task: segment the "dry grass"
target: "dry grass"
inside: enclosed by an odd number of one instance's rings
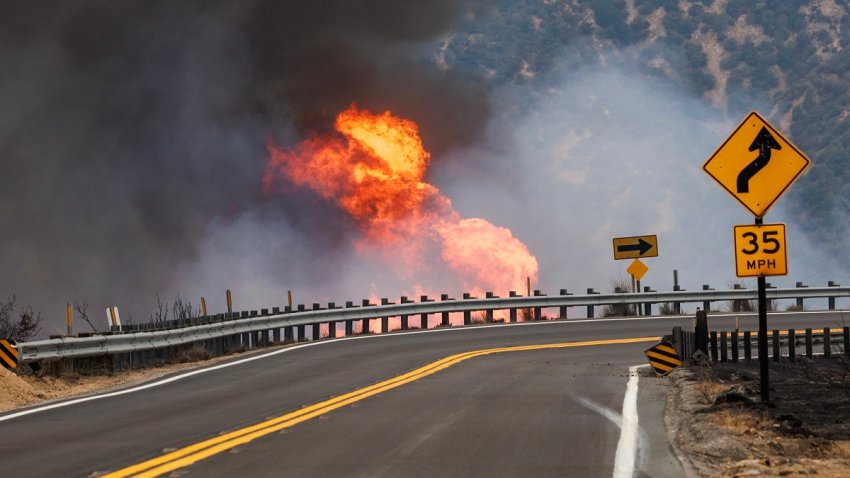
[[[637,304],[610,304],[604,306],[602,309],[602,317],[616,317],[637,316]],[[632,287],[631,278],[621,276],[616,278],[612,278],[609,283],[611,293],[630,292]]]
[[[843,361],[817,359],[791,363],[771,364],[771,396],[773,403],[766,407],[758,398],[758,364],[719,364],[677,369],[668,376],[674,383],[668,403],[667,420],[676,437],[675,445],[699,476],[796,476],[815,474],[830,477],[845,477],[850,466],[850,424],[845,417],[850,416],[850,375]]]
[[[771,427],[773,423],[765,416],[760,416],[754,413],[743,413],[738,409],[725,409],[710,414],[708,420],[709,424],[734,433],[740,434],[744,434],[753,429]]]

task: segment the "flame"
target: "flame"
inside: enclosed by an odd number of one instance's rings
[[[394,116],[389,112],[374,114],[353,105],[337,116],[335,123],[336,134],[313,135],[289,150],[269,144],[269,160],[263,180],[265,193],[270,193],[281,178],[297,186],[311,189],[324,198],[335,202],[357,222],[362,234],[358,250],[366,252],[378,251],[390,264],[401,264],[400,275],[411,275],[433,266],[434,254],[458,277],[462,285],[475,294],[483,294],[484,290],[504,293],[509,290],[523,290],[526,277],[536,278],[539,264],[525,245],[506,228],[496,226],[481,218],[462,218],[452,206],[450,199],[441,194],[438,188],[424,180],[431,156],[423,147],[416,124],[412,121]]]

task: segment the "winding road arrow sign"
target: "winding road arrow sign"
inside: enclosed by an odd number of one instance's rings
[[[756,217],[761,218],[776,201],[810,165],[809,159],[756,112],[751,112],[706,162],[702,169],[709,175]]]
[[[657,236],[653,235],[639,236],[617,238],[613,239],[614,255],[614,260],[627,259],[631,259],[647,257],[654,257],[658,256]]]

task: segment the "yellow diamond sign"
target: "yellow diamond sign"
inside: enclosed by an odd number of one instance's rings
[[[767,211],[788,188],[810,166],[810,160],[761,116],[755,112],[751,112],[706,162],[703,166],[704,171],[708,174],[756,217],[763,217]]]
[[[645,273],[650,269],[638,259],[634,259],[633,263],[625,270],[636,279],[634,280],[641,280]]]

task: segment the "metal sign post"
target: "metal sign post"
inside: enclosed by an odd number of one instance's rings
[[[755,226],[735,226],[734,238],[737,277],[757,277],[759,318],[758,347],[761,381],[761,401],[769,402],[769,375],[767,333],[767,304],[765,275],[787,275],[787,253],[784,224],[763,225],[763,218],[767,211],[778,199],[810,166],[811,161],[766,120],[756,112],[751,112],[703,165],[703,170],[736,199],[741,205],[755,216]]]
[[[758,342],[758,349],[760,368],[760,394],[762,402],[769,402],[769,367],[768,356],[767,333],[767,310],[766,287],[765,275],[761,275],[757,277],[758,285],[758,301],[759,319]],[[755,225],[761,225],[764,221],[760,218],[755,218]]]

